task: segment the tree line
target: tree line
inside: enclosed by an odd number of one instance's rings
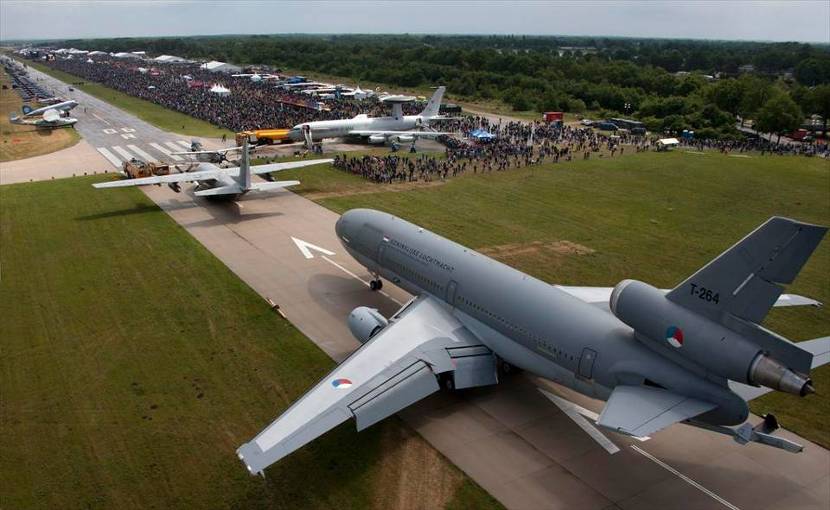
[[[757,129],[767,132],[783,132],[797,129],[806,115],[830,116],[830,46],[813,44],[580,37],[391,35],[270,35],[173,38],[131,38],[63,41],[61,45],[109,51],[146,51],[152,54],[171,54],[196,59],[216,59],[244,65],[260,65],[303,70],[402,87],[445,85],[454,96],[474,100],[501,100],[517,111],[543,111],[560,110],[597,116],[630,116],[643,120],[652,131],[673,132],[692,128],[705,137],[736,137],[735,117],[755,120]]]

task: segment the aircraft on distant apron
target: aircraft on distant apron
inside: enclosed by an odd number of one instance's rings
[[[669,292],[638,281],[624,280],[613,288],[552,286],[390,214],[361,208],[345,213],[336,224],[336,233],[348,253],[373,274],[372,289],[380,289],[383,277],[417,296],[388,319],[374,309],[359,306],[347,317],[350,330],[363,345],[236,453],[254,475],[351,417],[361,430],[445,387],[453,390],[499,383],[499,366],[520,368],[607,403],[600,414],[571,412],[578,406],[552,394],[545,394],[611,453],[619,450],[592,425],[635,437],[645,437],[678,422],[731,436],[740,444],[761,443],[796,453],[802,446],[772,433],[779,427],[773,414],[754,427],[746,421],[749,414],[747,401],[774,390],[804,397],[814,392],[809,371],[830,361],[830,336],[795,344],[759,325],[773,306],[820,305],[816,301],[800,296],[782,294],[784,285],[792,282],[825,235],[827,228],[780,217],[773,217]]]
[[[417,115],[403,115],[402,104],[416,100],[413,96],[392,95],[383,97],[380,101],[392,104],[392,115],[387,117],[370,117],[365,114],[360,114],[350,119],[315,121],[298,124],[289,131],[288,137],[295,141],[304,141],[309,146],[316,142],[329,138],[363,138],[374,144],[393,143],[391,142],[410,143],[419,138],[434,138],[438,136],[451,134],[432,131],[429,127],[429,121],[446,118],[439,114],[440,106],[446,87],[442,86],[437,88],[424,110]]]

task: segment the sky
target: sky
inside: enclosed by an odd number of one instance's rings
[[[633,1],[515,0],[511,1],[411,0],[384,1],[352,0],[260,1],[246,0],[0,0],[0,40],[232,34],[317,33],[399,33],[575,35],[817,42],[830,43],[830,0],[783,1],[735,0]]]

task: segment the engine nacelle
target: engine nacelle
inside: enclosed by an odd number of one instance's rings
[[[412,143],[415,139],[415,137],[411,135],[396,135],[394,138],[397,142],[402,143]]]
[[[355,338],[361,343],[365,343],[388,325],[388,320],[379,313],[377,309],[361,306],[353,310],[348,317],[348,327]]]
[[[368,142],[371,144],[384,144],[388,138],[384,135],[374,134],[376,135],[370,135],[368,138]]]
[[[745,337],[726,327],[667,299],[664,292],[645,283],[633,280],[624,280],[617,285],[611,295],[610,308],[613,314],[623,322],[635,330],[638,339],[656,346],[659,353],[670,351],[718,375],[735,381],[756,385],[760,385],[803,396],[813,391],[810,379],[797,374],[764,353],[760,346]]]

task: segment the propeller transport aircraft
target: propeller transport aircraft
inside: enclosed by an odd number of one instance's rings
[[[93,184],[94,188],[112,188],[166,184],[176,192],[180,192],[180,182],[198,182],[193,195],[219,199],[237,200],[250,191],[267,191],[297,185],[301,182],[295,180],[283,181],[271,181],[269,173],[332,162],[332,159],[320,159],[258,165],[250,165],[250,153],[247,140],[241,148],[240,166],[233,168],[222,168],[211,162],[199,162],[192,171]],[[271,182],[252,182],[252,175],[261,175]]]
[[[740,444],[759,443],[798,453],[802,446],[772,433],[779,427],[773,414],[754,427],[748,421],[748,401],[772,390],[804,397],[814,392],[810,376],[811,369],[830,362],[830,336],[796,344],[759,325],[773,306],[820,305],[809,298],[784,294],[782,285],[792,283],[825,234],[828,228],[774,216],[673,289],[665,291],[635,280],[624,280],[613,288],[554,286],[541,281],[390,214],[358,208],[345,213],[336,223],[335,232],[348,253],[373,274],[372,289],[381,289],[383,277],[416,296],[389,319],[367,306],[354,309],[347,318],[350,330],[363,345],[255,437],[236,453],[252,474],[262,474],[267,467],[352,417],[360,431],[439,390],[498,384],[499,366],[520,368],[607,403],[598,416],[553,394],[542,392],[611,453],[619,450],[588,421],[606,429],[641,439],[678,422],[730,436]]]
[[[350,119],[315,121],[298,124],[289,131],[289,139],[296,141],[304,141],[309,146],[326,138],[365,138],[369,143],[378,144],[397,142],[404,143],[414,142],[418,138],[430,138],[450,134],[429,130],[429,121],[445,118],[438,113],[446,87],[442,86],[437,88],[433,95],[422,112],[417,115],[403,115],[402,104],[416,100],[413,96],[392,95],[383,97],[380,101],[392,104],[392,115],[387,117],[370,117],[365,114],[360,114]]]

